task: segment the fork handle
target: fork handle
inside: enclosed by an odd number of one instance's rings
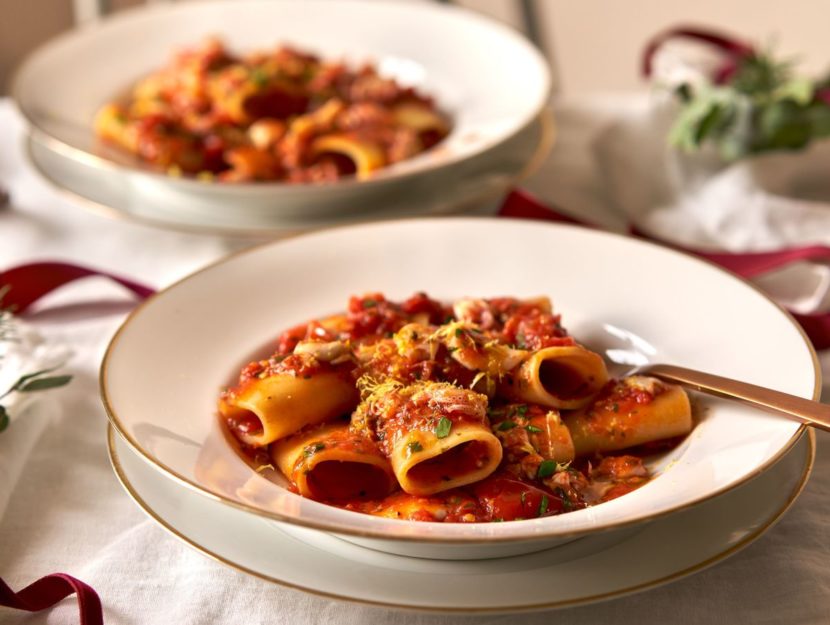
[[[802,423],[830,431],[830,405],[825,404],[729,378],[672,365],[655,364],[642,369],[638,373],[650,376],[685,387],[724,398],[736,400],[795,420]]]

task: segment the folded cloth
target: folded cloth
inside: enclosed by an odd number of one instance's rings
[[[805,151],[772,151],[735,161],[724,160],[714,145],[705,142],[690,154],[668,144],[681,110],[676,93],[681,90],[698,98],[682,108],[684,116],[711,102],[705,98],[733,97],[731,92],[723,91],[746,61],[760,54],[755,45],[733,36],[698,27],[681,25],[658,34],[646,46],[642,59],[643,75],[656,89],[637,109],[628,109],[597,137],[593,149],[607,184],[608,197],[639,229],[659,238],[689,246],[706,246],[734,252],[766,251],[814,243],[830,243],[830,180],[826,175],[830,141],[813,142]],[[753,127],[751,119],[758,112],[751,98],[729,100],[733,118],[733,140],[742,146]]]
[[[802,152],[765,154],[730,163],[723,162],[710,148],[695,154],[686,154],[668,145],[667,137],[677,108],[667,93],[656,93],[643,100],[638,108],[629,107],[596,137],[593,146],[595,158],[606,183],[608,201],[641,230],[653,236],[679,244],[738,252],[765,251],[814,243],[830,244],[830,179],[826,175],[826,165],[830,156],[830,142],[819,142]]]
[[[0,431],[0,483],[0,519],[4,514],[10,497],[20,477],[26,461],[38,440],[49,425],[55,422],[60,416],[60,404],[45,393],[11,393],[0,401],[7,412],[9,421],[5,428]],[[40,335],[30,327],[15,319],[11,319],[3,325],[4,339],[0,341],[0,394],[12,387],[21,376],[57,367],[67,361],[70,351],[64,346],[45,343]]]

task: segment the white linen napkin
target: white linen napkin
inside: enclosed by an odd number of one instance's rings
[[[643,99],[639,108],[629,108],[596,137],[593,148],[597,163],[606,182],[608,200],[633,223],[649,234],[679,244],[738,252],[765,251],[814,243],[830,244],[830,179],[826,174],[826,165],[830,156],[830,142],[818,142],[803,152],[766,154],[726,164],[710,148],[696,154],[684,154],[668,144],[667,136],[676,112],[675,104],[666,93],[657,93]]]
[[[20,477],[26,461],[38,440],[49,425],[55,422],[60,416],[60,404],[43,392],[33,393],[12,393],[1,400],[3,405],[7,409],[10,421],[6,429],[0,432],[0,519],[4,514],[10,497]],[[69,351],[65,346],[44,343],[38,332],[14,319],[11,329],[12,336],[0,342],[0,393],[5,392],[23,375],[62,365],[68,359]]]

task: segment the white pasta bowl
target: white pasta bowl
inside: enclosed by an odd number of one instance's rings
[[[88,177],[113,178],[129,189],[134,201],[166,205],[171,212],[192,214],[214,222],[236,213],[253,225],[345,213],[354,214],[394,201],[404,193],[426,193],[443,185],[456,185],[466,190],[455,203],[469,202],[504,189],[524,169],[540,145],[536,124],[548,100],[551,81],[546,62],[538,51],[516,32],[476,13],[435,3],[344,1],[247,0],[220,2],[164,3],[124,12],[96,24],[58,37],[37,50],[18,71],[12,91],[37,140],[65,158],[83,164]],[[316,53],[324,59],[344,59],[354,65],[367,61],[377,64],[381,73],[433,96],[437,105],[451,117],[452,133],[433,149],[381,170],[367,180],[345,179],[334,183],[296,185],[281,183],[222,184],[168,176],[140,163],[138,159],[103,145],[93,134],[93,119],[100,106],[124,94],[139,79],[162,66],[174,51],[198,43],[211,34],[221,36],[231,50],[242,52],[271,48],[278,43],[289,43]],[[537,136],[521,139],[521,134],[530,130]]]
[[[805,426],[723,400],[695,396],[695,429],[679,446],[647,461],[656,478],[643,487],[614,501],[557,516],[501,523],[459,524],[404,521],[360,514],[325,505],[289,492],[280,474],[259,474],[240,458],[224,436],[216,413],[219,390],[233,381],[242,365],[265,352],[282,329],[343,309],[349,295],[380,291],[397,300],[420,290],[447,301],[464,296],[550,296],[566,327],[578,340],[606,356],[616,371],[651,361],[673,363],[716,373],[813,399],[820,383],[815,355],[806,337],[789,316],[751,285],[703,261],[635,239],[573,227],[500,219],[449,218],[413,220],[337,228],[244,251],[193,275],[151,298],[130,316],[112,340],[101,368],[101,393],[113,426],[140,456],[181,486],[280,524],[307,541],[326,533],[388,552],[433,558],[485,558],[529,552],[604,530],[627,527],[697,504],[759,475],[794,445]]]

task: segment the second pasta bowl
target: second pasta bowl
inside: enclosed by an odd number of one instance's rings
[[[249,0],[148,6],[125,12],[51,41],[32,54],[18,71],[13,90],[18,107],[29,123],[34,140],[77,179],[71,187],[89,199],[101,200],[95,186],[114,186],[129,215],[161,220],[177,218],[194,226],[263,228],[370,213],[377,207],[409,205],[400,198],[417,196],[436,213],[490,198],[504,190],[550,143],[540,140],[539,120],[548,101],[551,79],[542,55],[517,33],[472,11],[430,3],[345,1],[335,3]],[[412,105],[407,89],[434,99],[439,112]],[[438,116],[446,137],[428,150],[427,135]],[[305,53],[320,57],[284,85]],[[169,56],[196,46],[195,59],[175,61],[171,70]],[[227,46],[221,53],[201,41],[210,36],[220,37]],[[271,102],[291,101],[309,104],[285,111]],[[408,127],[369,122],[390,118],[407,120]],[[367,63],[376,68],[377,74],[356,76]],[[112,49],[129,49],[131,54],[112,59]],[[135,99],[129,106],[122,96],[129,91]],[[86,67],[81,84],[75,68]],[[394,81],[393,95],[383,95]],[[148,216],[146,205],[158,207]]]
[[[102,367],[101,392],[114,427],[143,458],[178,484],[286,527],[301,539],[314,541],[321,531],[373,548],[409,556],[468,559],[528,553],[600,531],[624,529],[693,505],[739,485],[773,465],[804,433],[799,425],[717,399],[692,397],[691,410],[683,394],[633,378],[616,384],[606,381],[649,362],[672,362],[813,398],[818,381],[813,349],[790,318],[753,287],[699,260],[631,239],[575,228],[506,220],[441,219],[339,228],[256,248],[214,265],[167,289],[136,310],[113,338]],[[660,417],[629,429],[624,418],[661,402]],[[280,405],[289,408],[271,422],[261,410]],[[615,487],[633,491],[616,498],[608,494]],[[476,363],[484,353],[496,369]],[[359,466],[346,462],[360,456],[371,458]],[[663,447],[642,448],[656,437]],[[365,486],[353,493],[354,478]]]

